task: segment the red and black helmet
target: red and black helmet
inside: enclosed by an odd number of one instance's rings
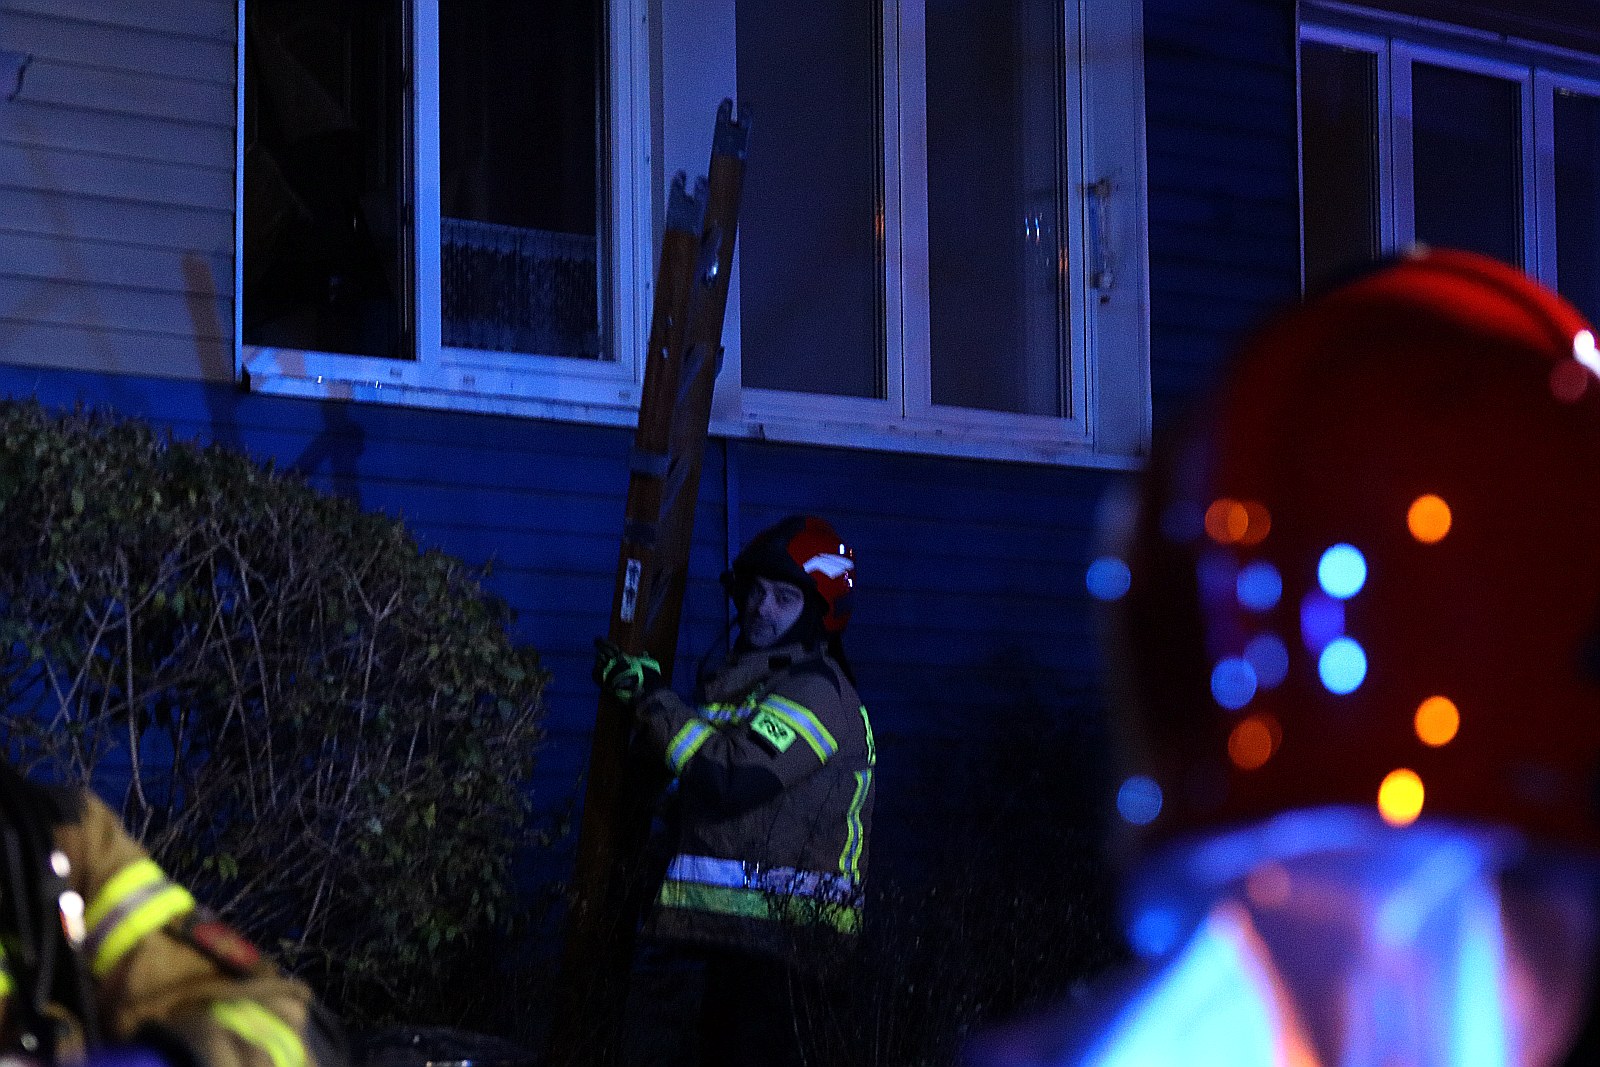
[[[787,582],[801,588],[818,613],[823,631],[831,635],[844,631],[852,609],[855,564],[853,551],[827,521],[813,516],[792,515],[757,534],[736,557],[730,570],[722,576],[724,587],[738,600],[742,586],[756,576]]]
[[[1571,306],[1518,271],[1475,254],[1434,250],[1383,267],[1281,316],[1249,343],[1200,420],[1158,445],[1121,547],[1098,563],[1111,577],[1096,595],[1114,603],[1116,685],[1136,762],[1124,784],[1124,814],[1157,838],[1254,821],[1284,810],[1329,805],[1375,807],[1393,825],[1438,816],[1516,827],[1547,840],[1600,849],[1600,360],[1590,328]]]

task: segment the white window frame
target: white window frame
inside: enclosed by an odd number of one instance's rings
[[[1376,56],[1378,107],[1377,153],[1381,252],[1392,253],[1416,242],[1411,92],[1412,64],[1416,61],[1490,76],[1517,83],[1521,90],[1521,131],[1523,267],[1528,274],[1553,288],[1557,287],[1553,99],[1556,91],[1569,90],[1600,98],[1600,58],[1552,46],[1413,17],[1380,12],[1336,2],[1309,3],[1300,26],[1299,40],[1363,51]],[[1302,276],[1304,280],[1304,244],[1302,240]]]
[[[887,400],[811,395],[741,387],[737,257],[724,330],[725,357],[713,409],[713,434],[846,447],[1125,469],[1139,466],[1148,448],[1150,428],[1149,317],[1141,0],[1065,0],[1068,131],[1064,225],[1070,265],[1067,418],[934,406],[929,358],[923,0],[882,0],[884,64],[883,106]],[[665,177],[678,170],[705,173],[712,114],[722,96],[737,99],[734,0],[610,0],[607,127],[608,216],[601,225],[602,337],[611,361],[449,349],[440,343],[438,209],[437,0],[412,0],[416,90],[411,114],[417,231],[435,239],[418,241],[414,285],[416,360],[392,360],[236,344],[238,368],[252,390],[283,395],[344,398],[615,425],[636,423]],[[1090,247],[1091,188],[1106,189],[1101,242]],[[236,243],[242,259],[242,119]],[[751,145],[759,151],[759,115]],[[1112,280],[1095,284],[1102,268]]]
[[[724,369],[712,429],[725,435],[985,458],[1129,469],[1138,465],[1147,450],[1150,424],[1146,193],[1141,4],[1138,0],[1064,0],[1068,137],[1063,220],[1072,280],[1064,287],[1069,315],[1066,417],[1052,417],[935,405],[932,400],[928,257],[924,6],[920,0],[883,0],[882,173],[886,239],[884,261],[886,397],[881,400],[742,387]],[[1088,214],[1096,208],[1089,187],[1103,178],[1109,187],[1105,244],[1090,248]],[[1114,281],[1101,288],[1093,284],[1098,255],[1109,259]],[[728,343],[729,363],[737,362],[736,338]],[[1089,77],[1085,56],[1096,56],[1095,77]],[[732,53],[724,61],[731,81]]]
[[[414,266],[410,276],[414,358],[391,359],[242,344],[242,300],[235,300],[236,367],[251,390],[278,395],[363,400],[622,425],[635,423],[652,288],[651,113],[647,0],[610,0],[605,47],[608,110],[602,124],[627,135],[608,138],[598,260],[603,344],[613,359],[593,360],[548,355],[492,352],[443,345],[440,246],[438,15],[440,0],[410,0],[407,32],[412,45],[408,129]],[[236,286],[242,286],[243,230],[243,47],[239,62],[239,136],[236,148]],[[245,41],[245,2],[239,5],[239,42]]]

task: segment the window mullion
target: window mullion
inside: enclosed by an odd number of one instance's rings
[[[1411,50],[1401,43],[1392,42],[1385,51],[1389,84],[1389,103],[1388,158],[1390,162],[1388,185],[1392,206],[1392,216],[1388,224],[1393,240],[1392,249],[1409,247],[1416,239],[1414,181],[1414,123],[1411,80],[1412,64]]]
[[[1535,147],[1534,213],[1536,236],[1536,250],[1530,262],[1540,280],[1554,289],[1558,284],[1557,255],[1554,107],[1555,80],[1547,72],[1537,71],[1533,83],[1533,123]]]
[[[923,0],[886,0],[885,66],[885,201],[897,204],[898,230],[888,229],[890,308],[899,303],[897,352],[894,312],[889,319],[888,388],[890,402],[896,402],[904,417],[915,418],[931,410],[931,338],[929,264],[926,60],[926,14]],[[897,194],[890,194],[890,184],[898,186]]]
[[[423,366],[437,363],[442,344],[442,297],[440,283],[440,215],[439,0],[413,0],[411,50],[409,58],[410,117],[411,202],[408,217],[411,226],[412,310],[409,324],[415,339],[415,359]]]

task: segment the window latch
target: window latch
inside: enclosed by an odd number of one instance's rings
[[[1089,281],[1092,288],[1102,293],[1107,293],[1113,288],[1115,280],[1113,257],[1111,251],[1110,216],[1111,182],[1109,178],[1104,177],[1085,186],[1085,192],[1088,203],[1087,220],[1089,232]]]

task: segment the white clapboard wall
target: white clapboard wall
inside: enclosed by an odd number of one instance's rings
[[[0,363],[223,381],[232,377],[236,74],[236,6],[229,0],[0,0]]]

